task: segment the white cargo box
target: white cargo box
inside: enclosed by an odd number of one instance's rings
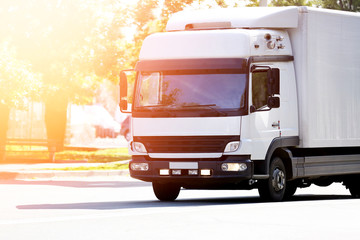
[[[298,29],[289,29],[295,60],[295,68],[298,91],[299,111],[300,139],[302,147],[337,147],[360,146],[360,14],[329,10],[301,7],[299,11],[299,18]]]

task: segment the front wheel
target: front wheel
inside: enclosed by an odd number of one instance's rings
[[[294,195],[297,189],[297,182],[293,181],[289,181],[291,182],[287,182],[284,196],[284,199],[288,200],[289,199]]]
[[[169,183],[163,183],[153,182],[152,184],[154,193],[157,198],[162,201],[174,201],[178,196],[180,192],[180,189],[181,187],[177,185]]]
[[[284,198],[286,190],[287,185],[286,180],[286,170],[284,165],[281,159],[277,157],[271,161],[270,168],[270,172],[269,170],[270,175],[269,179],[264,180],[260,182],[259,183],[258,191],[259,191],[260,196],[263,200],[270,201],[282,201]]]

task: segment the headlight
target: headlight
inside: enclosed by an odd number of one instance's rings
[[[247,170],[247,165],[244,163],[224,163],[221,165],[221,169],[224,171],[243,171]]]
[[[134,152],[135,151],[141,153],[147,153],[147,151],[143,143],[139,142],[133,142],[132,144]]]
[[[225,153],[228,152],[232,152],[237,151],[240,145],[240,141],[232,141],[234,142],[229,142],[226,146],[224,151]]]
[[[149,170],[149,166],[148,163],[131,163],[130,166],[131,170],[136,171],[147,171]]]

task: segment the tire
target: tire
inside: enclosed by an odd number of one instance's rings
[[[174,201],[178,196],[180,192],[180,189],[181,187],[177,185],[168,183],[161,183],[153,182],[152,184],[154,193],[157,198],[161,201]]]
[[[349,190],[351,194],[352,197],[355,198],[360,198],[360,186],[352,185],[353,186],[349,186]]]
[[[349,188],[350,193],[353,198],[360,198],[360,175],[353,175],[355,176],[350,176],[344,181],[344,185],[345,185],[348,190]]]
[[[285,192],[284,199],[288,200],[289,199],[294,195],[297,189],[297,182],[295,181],[289,181],[291,182],[287,182]]]
[[[275,157],[271,162],[269,171],[270,175],[269,179],[264,180],[260,182],[259,181],[259,185],[258,190],[261,198],[266,201],[278,202],[283,200],[285,196],[287,184],[286,179],[286,170],[284,165],[281,159],[277,157]],[[290,191],[287,193],[289,194],[292,192]]]

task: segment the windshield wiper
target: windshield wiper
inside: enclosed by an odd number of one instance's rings
[[[204,107],[212,110],[217,113],[221,116],[226,116],[229,114],[220,111],[215,108],[218,105],[214,104],[194,104],[192,105],[184,105],[181,107],[186,108],[202,108]]]

